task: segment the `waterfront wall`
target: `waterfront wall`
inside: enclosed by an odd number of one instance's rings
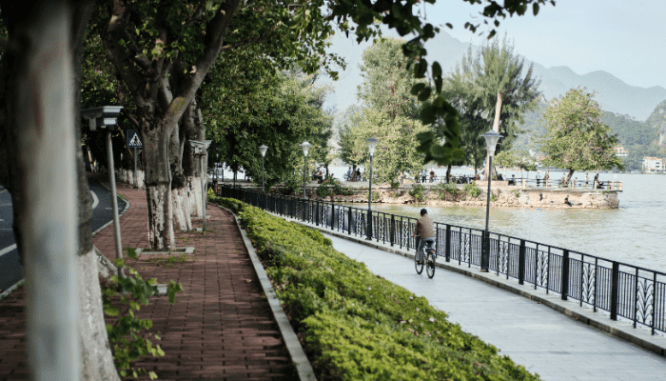
[[[494,195],[493,207],[547,208],[556,209],[615,209],[619,207],[618,190],[602,190],[557,188],[509,186],[504,181],[497,185],[493,182],[491,191]],[[449,194],[442,198],[436,190],[434,184],[423,184],[425,200],[424,202],[418,202],[408,193],[413,189],[411,185],[404,185],[394,190],[387,186],[373,186],[373,193],[377,193],[373,202],[391,204],[422,204],[432,206],[461,206],[480,207],[485,206],[487,198],[487,183],[478,185],[481,192],[479,196],[474,198],[466,195],[454,196]],[[308,186],[308,194],[315,199],[349,203],[368,203],[368,187],[353,187],[354,194],[350,196],[335,195],[324,198],[318,197],[316,190],[319,186],[312,184]],[[462,184],[457,187],[462,191]],[[565,203],[567,198],[571,205]]]

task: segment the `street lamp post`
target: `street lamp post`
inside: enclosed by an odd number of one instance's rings
[[[303,151],[304,157],[304,161],[303,182],[303,197],[305,200],[306,196],[306,182],[307,162],[307,156],[311,145],[309,142],[305,141],[300,145]]]
[[[115,176],[112,141],[112,133],[116,126],[116,120],[121,111],[124,106],[104,106],[95,108],[87,109],[81,111],[82,117],[88,120],[90,130],[95,132],[98,127],[107,132],[106,143],[109,172],[109,179],[111,190],[115,246],[117,258],[122,258],[122,247],[121,234],[119,224],[119,219]],[[122,268],[118,268],[118,277],[125,277]]]
[[[502,135],[496,132],[491,129],[491,130],[481,136],[483,136],[486,142],[486,146],[489,157],[489,167],[487,175],[488,179],[486,216],[486,222],[483,242],[483,246],[481,262],[481,272],[488,272],[490,259],[490,248],[489,225],[489,209],[491,194],[492,168],[492,163],[497,144]]]
[[[207,179],[207,172],[204,166],[204,157],[206,156],[206,152],[210,145],[212,141],[210,140],[206,140],[202,142],[191,140],[190,139],[190,143],[194,150],[194,154],[200,157],[201,179],[201,200],[202,208],[201,215],[203,220],[202,231],[203,232],[207,231],[206,210],[206,189],[205,182]]]
[[[267,146],[262,144],[259,148],[262,156],[262,192],[265,192],[265,156],[268,148]]]
[[[371,210],[372,198],[372,168],[373,158],[376,146],[380,142],[376,138],[371,137],[365,141],[368,145],[370,157],[369,176],[369,187],[368,202],[367,225],[367,240],[372,240],[372,214]]]

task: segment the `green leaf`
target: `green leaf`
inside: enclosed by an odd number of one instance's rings
[[[415,96],[419,94],[426,86],[426,84],[424,83],[418,83],[412,86],[410,93]]]
[[[428,65],[427,61],[423,58],[421,58],[415,68],[415,77],[418,78],[424,78],[426,72],[428,67]]]
[[[434,78],[440,78],[442,75],[442,69],[439,63],[438,62],[434,62],[432,65],[432,73]]]
[[[533,12],[534,16],[538,16],[537,15],[539,11],[539,5],[538,3],[534,3],[533,6]]]
[[[126,247],[127,256],[132,259],[135,260],[137,256],[136,250],[135,249],[130,247]]]
[[[418,97],[418,100],[422,102],[423,102],[429,99],[431,92],[431,88],[429,87],[425,87],[420,93]]]
[[[120,311],[118,307],[111,305],[107,305],[105,306],[104,307],[104,311],[106,315],[113,317],[118,315]]]

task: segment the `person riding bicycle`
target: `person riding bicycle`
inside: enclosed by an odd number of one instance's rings
[[[423,248],[427,241],[431,243],[435,241],[434,223],[430,217],[428,217],[426,208],[420,211],[421,218],[417,220],[414,232],[412,235],[414,238],[418,233],[420,240],[417,250],[417,262],[422,263],[424,259],[423,256]]]

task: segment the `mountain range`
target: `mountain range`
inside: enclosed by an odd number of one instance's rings
[[[541,79],[540,89],[547,101],[564,94],[569,88],[582,87],[595,92],[595,99],[605,111],[627,116],[644,122],[662,101],[666,100],[666,89],[660,86],[646,88],[631,86],[606,71],[596,71],[582,75],[576,73],[569,68],[562,66],[547,68],[538,63],[534,63],[525,58],[527,64],[533,63],[534,74]],[[362,52],[370,43],[359,44],[341,34],[336,34],[333,40],[333,51],[344,57],[348,64],[347,70],[340,73],[340,79],[332,84],[334,92],[328,97],[326,107],[334,106],[338,112],[343,112],[349,105],[357,104],[356,89],[362,80],[358,67],[362,62]],[[471,44],[462,42],[443,31],[426,44],[429,62],[438,61],[445,73],[453,71],[456,65],[467,52]],[[473,52],[479,49],[479,45],[472,45]]]

